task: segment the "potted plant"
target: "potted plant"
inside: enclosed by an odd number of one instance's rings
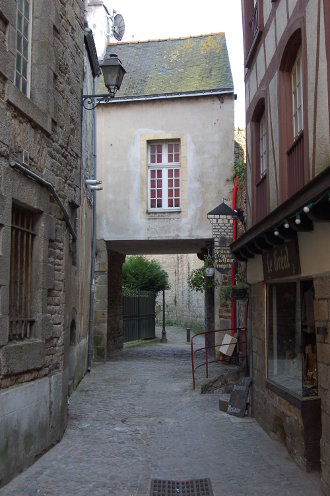
[[[221,296],[224,301],[229,301],[233,296],[237,299],[244,299],[248,297],[248,289],[249,287],[246,281],[246,272],[245,268],[239,264],[235,279],[236,284],[233,286],[229,284],[222,287],[221,290]]]
[[[209,254],[204,257],[204,272],[207,277],[213,277],[214,275],[214,269],[212,256]]]
[[[206,255],[204,258],[204,266],[200,268],[196,269],[192,271],[188,278],[188,285],[191,289],[199,292],[203,292],[207,290],[211,290],[219,286],[219,281],[214,278],[214,271],[213,260],[211,255]]]

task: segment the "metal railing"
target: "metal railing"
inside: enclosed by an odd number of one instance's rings
[[[231,328],[216,330],[202,332],[192,336],[190,343],[191,343],[191,357],[192,371],[193,389],[195,389],[196,382],[195,379],[195,374],[196,370],[204,366],[205,366],[205,377],[208,378],[209,374],[209,364],[220,361],[220,359],[214,359],[210,360],[209,354],[210,350],[220,349],[222,344],[210,344],[210,339],[211,335],[215,335],[217,333],[226,333],[236,338],[237,340],[233,354],[229,359],[231,363],[235,363],[246,368],[248,372],[248,357],[247,334],[246,327],[243,328]],[[194,349],[194,339],[204,335],[204,346]],[[205,356],[205,361],[195,366],[195,359],[197,354]]]

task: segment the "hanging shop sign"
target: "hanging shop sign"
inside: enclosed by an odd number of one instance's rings
[[[214,266],[216,270],[222,274],[228,273],[231,269],[234,262],[234,258],[229,248],[225,247],[215,247],[214,250]]]
[[[282,277],[286,277],[300,274],[300,262],[298,242],[294,239],[286,242],[273,248],[272,251],[264,253],[262,256],[263,263],[264,279],[269,280]]]

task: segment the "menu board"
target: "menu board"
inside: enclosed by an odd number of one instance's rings
[[[242,417],[245,415],[249,391],[249,389],[251,382],[251,378],[245,377],[238,380],[234,386],[231,394],[227,412],[235,416]]]

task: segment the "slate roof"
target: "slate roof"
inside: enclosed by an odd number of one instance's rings
[[[117,54],[126,71],[120,91],[116,95],[115,100],[130,100],[187,96],[188,95],[233,93],[234,88],[224,32],[185,38],[110,44],[107,48],[107,53],[113,53]],[[99,77],[97,93],[106,93],[102,77]]]
[[[215,208],[212,211],[208,212],[207,216],[216,215],[235,216],[237,215],[235,211],[231,208],[224,202],[223,202]]]

